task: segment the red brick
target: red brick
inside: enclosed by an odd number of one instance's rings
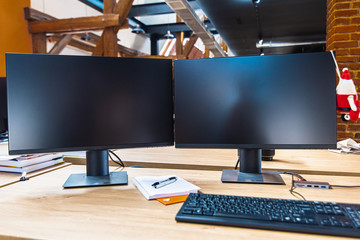
[[[338,3],[334,4],[334,8],[337,9],[350,9],[351,7],[351,6],[350,2],[346,2],[344,3]]]
[[[360,71],[355,71],[355,77],[353,78],[357,78],[360,79]]]
[[[359,9],[360,9],[360,3],[358,0],[357,2],[353,2],[352,4],[352,8]]]
[[[360,86],[360,78],[355,78],[353,79],[355,86],[356,84],[356,88],[359,90]],[[359,96],[359,98],[358,98],[360,102],[360,91],[358,91],[357,92]]]
[[[335,13],[333,12],[328,12],[327,17],[327,23],[331,23],[335,18]]]
[[[350,62],[357,62],[359,61],[359,57],[353,56],[337,56],[336,59],[339,62],[347,63]]]
[[[354,136],[353,140],[359,143],[360,141],[360,133],[355,133],[355,138]]]
[[[328,0],[327,3],[327,13],[329,13],[333,11],[334,7],[333,7],[335,3],[333,2],[335,1],[330,1]]]
[[[327,24],[330,24],[335,21],[335,22],[340,23],[344,22],[343,23],[345,24],[349,22],[349,17],[345,16],[336,16],[335,18],[335,12],[331,13],[329,13],[327,17]]]
[[[360,17],[353,17],[355,18],[351,18],[351,24],[360,24]]]
[[[339,49],[335,51],[337,57],[338,56],[345,56],[349,54],[349,49]]]
[[[355,134],[356,133],[346,132],[338,132],[337,134],[337,138],[344,139],[350,138],[354,138]]]
[[[338,33],[349,33],[356,32],[357,30],[357,25],[349,25],[347,26],[338,26],[334,27],[334,31]]]
[[[344,63],[338,63],[339,69],[344,69],[342,68],[348,67],[348,65]]]
[[[359,48],[355,48],[349,49],[350,55],[360,55],[360,46]]]
[[[335,0],[334,3],[345,2],[351,2],[354,0]]]
[[[355,85],[359,87],[360,87],[360,78],[358,77],[354,77],[352,78],[353,80]],[[360,93],[359,91],[356,92]]]
[[[360,40],[360,33],[352,33],[351,36],[351,40]]]
[[[360,63],[349,63],[347,64],[349,69],[352,70],[360,70]]]
[[[334,41],[334,46],[335,50],[337,48],[349,48],[358,47],[359,45],[358,41],[337,41],[335,43]]]
[[[346,125],[344,124],[337,124],[337,131],[340,132],[345,132],[346,128]]]
[[[335,10],[334,13],[335,11],[335,15],[336,19],[338,17],[347,17],[354,16],[358,15],[358,10]]]
[[[358,124],[350,123],[347,127],[347,131],[356,132],[360,132],[360,125]]]
[[[330,38],[329,41],[339,41],[350,40],[351,36],[349,33],[337,33],[333,34]]]
[[[338,25],[349,25],[350,23],[350,19],[348,18],[336,18],[334,21],[335,24]]]

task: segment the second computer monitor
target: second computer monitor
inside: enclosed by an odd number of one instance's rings
[[[335,67],[330,53],[312,53],[306,54],[282,55],[185,60],[175,61],[175,137],[176,147],[187,148],[235,148],[240,150],[243,172],[252,173],[259,173],[261,166],[261,148],[328,148],[336,146],[336,90]]]

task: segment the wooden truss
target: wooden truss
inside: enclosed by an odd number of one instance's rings
[[[70,45],[86,51],[91,51],[93,56],[142,56],[146,54],[140,52],[123,46],[117,43],[117,32],[121,29],[128,28],[127,16],[132,6],[133,0],[119,0],[117,3],[116,0],[104,0],[104,14],[99,16],[73,18],[65,19],[57,19],[49,15],[30,8],[24,8],[25,18],[29,24],[29,31],[32,35],[33,49],[33,53],[41,53],[58,54],[64,49],[66,45]],[[56,43],[52,49],[47,53],[46,42],[48,38]],[[101,36],[88,32],[92,30],[104,30]],[[80,40],[86,36],[92,40],[86,41]]]

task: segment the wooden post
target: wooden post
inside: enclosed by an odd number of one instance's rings
[[[205,46],[204,58],[209,58],[210,57],[210,53],[208,48],[206,47]]]
[[[37,53],[46,54],[47,52],[47,48],[46,43],[47,45],[46,38],[46,34],[44,33],[35,33],[37,34],[32,34],[32,39],[33,53]]]
[[[177,32],[176,34],[175,32],[176,40],[176,53],[177,59],[183,59],[184,57],[184,49],[183,44],[184,36],[184,32]],[[176,17],[176,22],[178,22],[178,23],[182,21],[177,15]]]
[[[117,45],[117,32],[114,27],[105,27],[102,35],[103,37],[103,56],[116,57],[117,57],[118,50]],[[104,6],[103,10],[103,14],[108,14],[113,13],[114,8],[116,3],[116,0],[103,0]]]
[[[119,14],[119,26],[113,28],[112,32],[115,34],[116,38],[116,43],[117,41],[117,33],[121,27],[123,25],[127,23],[126,20],[127,16],[131,9],[134,0],[120,0],[116,4],[116,0],[104,0],[104,11],[108,11],[112,10],[112,13]],[[113,48],[115,39],[110,30],[108,30],[104,29],[104,31],[97,44],[95,49],[94,50],[92,55],[95,56],[112,56],[115,54],[114,53],[111,49]],[[115,6],[111,9],[111,6]],[[117,51],[115,55],[116,57],[117,55]],[[105,51],[105,47],[106,49],[106,54]],[[106,42],[105,44],[103,43]]]
[[[196,42],[198,38],[198,36],[194,34],[192,34],[189,39],[189,41],[185,44],[184,53],[185,58],[189,58],[188,57]]]

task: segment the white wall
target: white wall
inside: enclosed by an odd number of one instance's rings
[[[97,11],[83,3],[77,0],[31,0],[31,7],[35,9],[48,14],[57,18],[64,18],[81,17],[90,16],[101,15],[101,13]],[[132,33],[130,29],[120,30],[117,36],[120,40],[119,44],[145,53],[150,54],[150,42],[149,38],[143,35],[136,34]],[[70,55],[91,55],[91,53],[74,48],[70,47],[66,47],[61,54]],[[48,51],[52,48],[53,44],[48,42]],[[101,34],[101,32],[96,34]]]

